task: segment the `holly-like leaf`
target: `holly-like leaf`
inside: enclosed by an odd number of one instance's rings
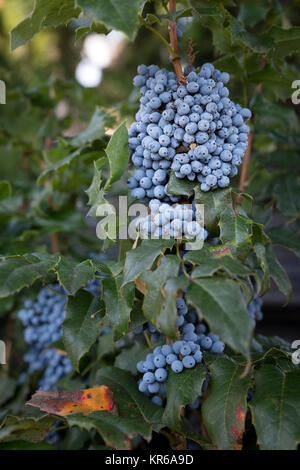
[[[245,277],[251,275],[251,270],[231,255],[230,248],[227,246],[209,250],[206,246],[200,250],[196,250],[185,253],[184,259],[189,261],[195,265],[193,272],[193,277],[207,277],[211,276],[216,272],[220,270],[225,270],[229,275]]]
[[[37,280],[46,278],[48,272],[54,270],[60,258],[58,255],[47,255],[39,253],[35,253],[33,254],[25,254],[21,256],[11,256],[4,259],[0,262],[0,297],[6,297],[17,292],[26,287],[28,287]]]
[[[146,318],[154,324],[156,324],[158,316],[160,315],[164,302],[164,298],[162,290],[166,282],[178,272],[179,266],[179,261],[177,257],[173,256],[162,257],[160,265],[153,271],[146,271],[138,278],[145,283],[145,295],[143,305],[143,311]]]
[[[4,442],[20,440],[31,442],[38,442],[43,441],[50,429],[53,424],[57,421],[57,417],[53,416],[43,416],[37,419],[35,418],[25,418],[7,415],[3,421],[0,426],[0,442]]]
[[[123,419],[125,418],[127,423],[131,423],[131,428],[133,432],[141,434],[147,439],[151,438],[152,429],[154,425],[157,430],[160,425],[162,416],[162,409],[154,404],[143,394],[138,390],[136,378],[131,375],[130,372],[116,368],[108,367],[100,370],[96,377],[96,384],[105,385],[113,392],[118,412],[119,417]]]
[[[171,172],[169,181],[167,187],[167,193],[169,194],[189,197],[193,195],[194,189],[197,183],[189,181],[185,179],[181,179],[176,177],[174,173],[175,172]]]
[[[129,420],[112,415],[106,412],[95,412],[87,416],[78,415],[70,416],[67,419],[68,423],[71,427],[76,426],[91,433],[94,429],[97,431],[104,441],[106,445],[114,449],[121,450],[131,450],[131,443],[130,439],[136,437],[137,433],[132,422]]]
[[[90,17],[95,22],[97,21],[105,24],[109,28],[115,29],[121,31],[127,35],[129,39],[133,39],[136,32],[138,21],[138,16],[140,4],[140,0],[101,0],[101,3],[97,0],[76,0],[76,4],[82,9],[86,16]]]
[[[286,272],[276,257],[273,250],[272,246],[270,244],[266,246],[266,260],[269,267],[269,271],[271,276],[275,282],[279,290],[287,297],[287,302],[290,298],[292,290],[292,286],[288,276]]]
[[[144,361],[149,351],[149,347],[144,344],[139,342],[135,342],[130,348],[123,349],[117,357],[115,361],[115,366],[121,369],[131,372],[132,374],[136,374],[136,365],[138,361]]]
[[[9,377],[1,377],[0,384],[0,405],[2,405],[9,399],[13,396],[17,386],[17,381]]]
[[[169,371],[166,390],[167,396],[167,402],[163,416],[163,423],[174,430],[180,430],[180,415],[182,410],[186,405],[191,404],[201,395],[202,388],[207,372],[205,368],[201,363],[190,369],[186,369],[179,374],[174,373],[169,367]]]
[[[105,126],[112,124],[112,118],[105,113],[104,111],[97,107],[89,122],[85,130],[73,137],[71,141],[72,145],[76,147],[83,147],[93,142],[93,141],[101,139],[105,133]]]
[[[300,213],[300,184],[298,180],[296,173],[290,174],[284,178],[280,178],[277,182],[274,188],[273,194],[276,199],[278,208],[281,213],[285,216],[290,217],[294,217]]]
[[[237,283],[229,279],[215,277],[211,278],[196,279],[190,286],[188,290],[188,302],[192,304],[209,324],[211,330],[216,333],[230,346],[248,358],[250,354],[250,345],[253,328],[253,323],[247,312],[245,300]]]
[[[285,225],[272,228],[268,231],[268,233],[274,245],[280,245],[292,251],[300,258],[300,240],[298,236],[291,230]]]
[[[167,248],[171,248],[174,242],[174,240],[151,239],[142,241],[141,245],[135,249],[127,252],[125,264],[124,269],[124,275],[123,286],[128,283],[134,281],[138,278],[140,274],[146,270],[151,268],[154,262],[158,256],[164,252]]]
[[[0,200],[2,200],[11,197],[12,193],[12,190],[11,185],[9,181],[0,181]]]
[[[300,38],[300,27],[296,26],[288,28],[273,26],[268,34],[273,38],[274,44],[274,50],[270,52],[273,57],[278,58],[286,57],[300,50],[299,40]]]
[[[218,450],[240,450],[242,447],[242,441],[245,430],[245,422],[247,407],[247,395],[250,385],[250,373],[245,377],[241,378],[243,371],[243,367],[226,358],[217,358],[210,366],[211,375],[210,384],[210,391],[209,395],[202,405],[202,410],[203,422],[210,438]]]
[[[215,226],[219,219],[220,215],[225,208],[232,205],[232,197],[230,188],[226,189],[219,189],[212,191],[207,192],[207,193],[200,191],[196,188],[195,198],[195,202],[199,203],[204,205],[204,216],[205,226],[209,232],[215,229]]]
[[[187,281],[185,277],[171,277],[165,284],[162,289],[163,295],[165,300],[163,309],[157,319],[157,324],[159,325],[160,331],[170,338],[176,338],[178,331],[176,323],[178,316],[176,304],[176,299],[179,290],[186,287]]]
[[[109,142],[109,143],[105,151],[108,158],[109,163],[110,167],[110,176],[107,182],[105,187],[109,188],[111,184],[118,180],[122,176],[126,170],[128,166],[129,156],[130,155],[128,145],[128,133],[125,121],[115,130],[115,131]]]
[[[80,9],[75,7],[74,0],[35,0],[34,8],[32,12],[11,31],[11,49],[13,50],[25,44],[37,33],[44,27],[56,27],[62,24],[66,24],[79,15]]]
[[[223,243],[229,245],[232,253],[242,260],[245,260],[247,257],[251,248],[252,222],[251,220],[239,214],[236,214],[232,208],[233,207],[228,207],[220,214],[220,220],[219,224],[220,228],[220,237]]]
[[[130,313],[133,305],[135,288],[134,283],[129,283],[121,290],[123,278],[122,276],[107,278],[102,280],[103,296],[106,308],[106,312],[117,334],[124,334],[126,331],[130,321]]]
[[[56,269],[58,279],[60,283],[69,294],[74,295],[80,288],[85,286],[88,282],[94,280],[94,269],[93,264],[91,260],[86,260],[78,264],[76,264],[73,260],[66,258],[62,258],[59,263]]]
[[[73,297],[69,297],[66,309],[67,312],[66,319],[63,324],[63,342],[69,357],[74,367],[78,369],[80,360],[90,349],[96,340],[99,334],[101,325],[101,319],[104,314],[104,309],[103,302],[100,301],[87,291],[81,290]]]
[[[230,27],[233,39],[241,43],[252,51],[260,54],[264,54],[270,51],[273,46],[273,40],[270,34],[266,33],[260,34],[249,33],[238,20],[231,16],[231,27]]]
[[[299,367],[295,367],[289,370],[283,370],[276,365],[272,364],[265,364],[255,372],[255,386],[254,395],[250,403],[258,443],[261,449],[266,450],[296,450],[300,435],[300,398],[299,394],[300,378]]]
[[[104,385],[83,390],[61,391],[46,391],[40,390],[34,394],[26,404],[37,408],[50,414],[53,414],[61,416],[69,416],[75,414],[79,414],[88,415],[96,411],[105,410],[111,413],[116,414],[113,394],[109,388]]]

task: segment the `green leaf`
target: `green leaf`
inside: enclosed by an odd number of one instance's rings
[[[255,371],[255,385],[254,396],[250,402],[250,406],[259,446],[264,450],[296,450],[299,441],[300,417],[300,397],[299,393],[300,383],[300,377],[299,368],[285,371],[272,364],[265,364],[259,369]]]
[[[32,12],[11,31],[11,49],[13,50],[25,44],[37,33],[44,27],[56,27],[62,24],[67,24],[72,18],[76,18],[79,14],[80,10],[74,6],[74,0],[35,0],[34,8]]]
[[[171,277],[165,284],[163,288],[163,294],[165,298],[165,302],[164,307],[157,319],[157,323],[164,334],[171,338],[177,338],[177,330],[176,321],[178,317],[177,309],[176,304],[176,299],[179,289],[186,287],[187,281],[185,277]]]
[[[146,291],[143,304],[143,310],[145,317],[155,325],[157,323],[157,319],[162,310],[164,302],[164,297],[162,291],[167,280],[178,273],[179,265],[179,261],[177,257],[169,255],[169,256],[162,257],[160,265],[153,271],[146,271],[138,278],[146,284]]]
[[[97,203],[102,182],[101,173],[100,169],[106,162],[107,161],[106,157],[105,157],[93,162],[94,163],[94,174],[92,182],[89,188],[85,191],[87,194],[89,199],[87,204],[91,206]]]
[[[85,286],[88,282],[94,280],[94,269],[93,264],[91,260],[86,260],[78,264],[72,260],[65,257],[63,257],[59,262],[56,269],[58,279],[60,283],[69,294],[74,295],[80,288]]]
[[[133,305],[135,288],[134,283],[129,283],[121,290],[123,278],[122,276],[103,279],[102,284],[103,292],[103,296],[106,308],[106,312],[117,334],[124,334],[127,330],[130,320],[130,313]]]
[[[260,1],[254,1],[252,0],[251,3],[241,3],[239,14],[239,19],[246,25],[252,27],[265,19],[267,15],[269,10],[266,6],[261,4]]]
[[[111,123],[111,117],[107,115],[104,111],[97,107],[92,117],[85,130],[80,133],[76,136],[72,138],[71,142],[73,146],[78,147],[83,147],[93,142],[93,141],[101,139],[105,133],[105,127]]]
[[[290,174],[285,177],[278,180],[274,188],[273,195],[276,198],[278,210],[285,216],[289,217],[293,217],[300,213],[300,184],[298,180],[296,173]]]
[[[73,297],[69,297],[66,309],[67,314],[66,319],[63,324],[63,342],[69,357],[74,367],[78,370],[80,359],[86,354],[97,339],[100,331],[101,319],[104,313],[103,302],[100,301],[87,291],[81,290]]]
[[[282,225],[277,227],[271,228],[267,233],[271,239],[273,244],[282,246],[293,251],[300,259],[300,240],[298,236],[286,225]]]
[[[64,173],[66,169],[68,169],[72,164],[76,162],[85,160],[87,158],[96,160],[99,156],[99,152],[91,152],[87,153],[82,149],[78,149],[69,154],[63,158],[50,165],[42,172],[37,181],[38,184],[43,184],[48,178],[56,176],[56,172]],[[103,163],[107,162],[105,158]],[[51,150],[47,152],[51,152]]]
[[[0,405],[2,405],[9,399],[14,395],[15,390],[17,386],[17,381],[9,377],[1,377],[0,384]]]
[[[16,441],[6,442],[0,443],[0,451],[7,450],[23,450],[21,451],[28,450],[56,450],[56,448],[51,444],[45,443],[47,442],[36,443],[32,443],[20,440],[21,441]]]
[[[11,197],[12,193],[12,190],[11,185],[9,181],[0,181],[0,200],[2,200]]]
[[[54,270],[59,260],[59,255],[47,255],[39,253],[35,253],[33,254],[25,254],[22,256],[13,256],[3,259],[0,263],[0,297],[6,297],[17,292],[26,287],[28,287],[37,280],[46,278],[48,272]]]
[[[140,4],[139,0],[101,0],[101,3],[97,0],[76,0],[76,4],[82,8],[83,12],[95,22],[98,21],[105,24],[107,27],[121,31],[127,35],[129,39],[133,39],[137,28],[139,8]]]
[[[242,76],[244,72],[243,73],[243,68],[238,61],[235,55],[226,55],[214,62],[214,66],[218,69],[233,75]]]
[[[88,416],[77,415],[69,416],[67,419],[68,423],[71,427],[76,426],[89,432],[95,429],[103,439],[106,445],[118,450],[131,450],[131,444],[130,439],[136,437],[137,432],[132,421],[108,413],[104,411],[89,414]]]
[[[289,300],[292,292],[292,286],[288,276],[286,272],[279,262],[274,253],[273,249],[271,245],[266,245],[266,260],[269,266],[269,271],[271,276],[275,282],[279,290],[287,297],[287,301]]]
[[[136,342],[129,348],[124,348],[121,352],[117,357],[115,361],[115,366],[123,370],[129,371],[133,374],[136,374],[136,365],[138,361],[145,361],[146,356],[149,352],[149,348],[144,343]]]
[[[167,248],[171,248],[174,242],[173,240],[150,239],[152,240],[143,240],[140,246],[133,250],[127,252],[125,264],[124,269],[124,277],[123,286],[128,283],[133,281],[137,279],[142,272],[151,268],[153,264],[157,257],[163,253]]]
[[[252,273],[250,269],[239,261],[231,256],[229,247],[221,247],[221,249],[209,249],[204,247],[200,250],[196,250],[188,252],[184,255],[184,259],[189,261],[196,265],[193,271],[192,277],[206,277],[211,276],[220,269],[224,269],[229,274],[236,276],[248,276]]]
[[[167,187],[167,193],[169,194],[189,197],[193,195],[194,189],[195,185],[196,187],[196,182],[191,182],[185,179],[181,179],[176,177],[173,171],[171,171],[170,176],[170,178]]]
[[[167,402],[163,416],[163,423],[172,429],[176,430],[180,430],[180,415],[182,410],[185,406],[194,402],[201,394],[203,384],[205,380],[207,371],[201,363],[190,369],[185,369],[182,373],[178,374],[174,373],[169,366],[169,371],[166,390],[167,396]]]
[[[126,126],[126,122],[123,122],[115,131],[109,142],[109,143],[105,151],[109,161],[110,169],[110,176],[104,188],[108,188],[123,175],[127,168],[130,154],[128,146],[128,131]]]
[[[233,39],[241,43],[252,51],[260,54],[264,54],[270,51],[273,46],[273,40],[270,34],[266,33],[260,34],[249,33],[238,20],[233,17],[231,17],[232,24],[230,28],[232,33]]]
[[[195,198],[195,202],[200,204],[204,204],[204,216],[205,226],[209,232],[214,230],[220,216],[220,215],[225,208],[232,205],[232,200],[231,189],[230,188],[226,189],[219,189],[212,191],[206,193],[198,190],[196,190]]]
[[[288,28],[282,28],[277,26],[273,26],[268,34],[273,38],[274,44],[274,49],[271,53],[272,56],[276,58],[284,58],[296,52],[299,52],[300,48],[300,27],[296,26]]]
[[[95,380],[98,385],[107,385],[114,394],[114,399],[117,405],[119,416],[123,416],[133,420],[142,420],[149,424],[158,424],[161,422],[162,410],[151,402],[143,393],[139,392],[137,385],[136,377],[132,376],[130,372],[114,367],[108,367],[100,369]]]
[[[117,407],[119,419],[121,420],[132,435],[141,434],[145,439],[150,440],[153,426],[159,431],[162,415],[162,409],[151,402],[145,395],[138,391],[136,378],[131,375],[130,372],[114,367],[108,367],[100,370],[96,377],[96,385],[106,385],[113,393],[115,403]]]
[[[250,381],[251,377],[249,374],[245,377],[241,378],[244,368],[230,360],[225,358],[217,358],[210,366],[211,375],[210,384],[210,392],[208,397],[202,405],[202,410],[203,422],[212,441],[218,450],[240,450],[242,446],[243,435],[245,430],[245,421],[247,409],[247,394],[250,387]]]
[[[245,260],[247,257],[251,248],[252,222],[251,220],[239,214],[236,214],[232,208],[233,207],[227,207],[220,215],[220,220],[219,224],[220,228],[220,237],[223,243],[229,245],[232,253],[242,260]]]
[[[215,277],[215,278],[196,279],[190,286],[188,290],[188,302],[192,304],[209,324],[211,330],[216,333],[230,346],[248,358],[250,354],[250,345],[253,328],[253,323],[247,312],[246,304],[241,292],[239,285],[234,281],[227,279]]]
[[[203,7],[198,5],[193,1],[193,6],[195,13],[201,17],[199,18],[202,18],[206,16],[211,16],[215,18],[218,17],[223,18],[224,16],[222,10],[217,7]]]
[[[114,335],[115,336],[113,329],[108,330],[102,336],[100,331],[100,336],[97,347],[97,359],[100,359],[106,355],[108,355],[114,353],[115,347]]]
[[[263,129],[267,129],[268,133],[271,130],[276,133],[279,132],[283,133],[285,140],[287,132],[299,132],[299,124],[297,116],[294,109],[285,106],[281,106],[267,99],[259,93],[254,96],[252,106],[252,110],[255,114],[255,118],[257,126],[262,126]]]
[[[91,22],[91,25],[89,26],[80,27],[76,29],[75,42],[75,43],[82,39],[88,34],[92,33],[103,34],[108,34],[110,31],[110,29],[107,29],[105,25],[101,23],[97,22]]]
[[[38,419],[34,418],[25,418],[7,415],[0,427],[0,442],[6,442],[20,440],[32,442],[39,442],[43,440],[53,424],[57,421],[57,417],[45,415]]]

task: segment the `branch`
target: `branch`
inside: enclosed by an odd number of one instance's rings
[[[248,137],[248,146],[244,156],[241,174],[240,178],[239,189],[241,191],[245,191],[248,178],[248,172],[251,154],[253,137],[253,131],[251,131]],[[262,83],[259,83],[255,88],[255,92],[260,93],[261,93],[262,89]],[[235,208],[235,205],[241,202],[243,196],[242,195],[238,195],[235,202],[234,206]],[[266,64],[266,59],[263,57],[261,60],[261,69],[263,69]],[[253,123],[253,118],[252,121]]]
[[[179,52],[177,34],[177,25],[175,21],[170,21],[169,24],[169,30],[170,40],[172,48],[174,54],[171,56],[175,72],[179,83],[186,83],[186,79],[183,74],[182,69]],[[170,14],[171,13],[176,13],[176,0],[170,0],[169,5]]]
[[[243,192],[246,188],[246,184],[248,179],[248,172],[251,154],[253,137],[253,132],[251,131],[248,137],[248,146],[245,153],[243,160],[243,162],[241,174],[239,186],[239,190]],[[242,195],[238,195],[237,200],[236,198],[236,203],[240,203],[242,198]]]

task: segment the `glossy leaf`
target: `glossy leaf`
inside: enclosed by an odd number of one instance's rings
[[[209,436],[217,449],[222,450],[239,450],[242,448],[243,436],[245,429],[245,423],[247,408],[247,395],[250,385],[250,374],[242,378],[241,376],[244,370],[243,367],[226,358],[218,358],[211,364],[210,369],[211,374],[210,383],[210,391],[208,396],[202,406],[202,411],[203,421]]]

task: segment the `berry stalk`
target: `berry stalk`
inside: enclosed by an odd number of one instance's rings
[[[172,60],[174,69],[179,83],[186,83],[186,80],[182,72],[182,68],[180,58],[177,35],[177,25],[175,21],[170,21],[169,24],[169,32],[171,45],[174,52],[174,56],[172,56]],[[176,0],[170,0],[169,7],[170,13],[176,13]]]

